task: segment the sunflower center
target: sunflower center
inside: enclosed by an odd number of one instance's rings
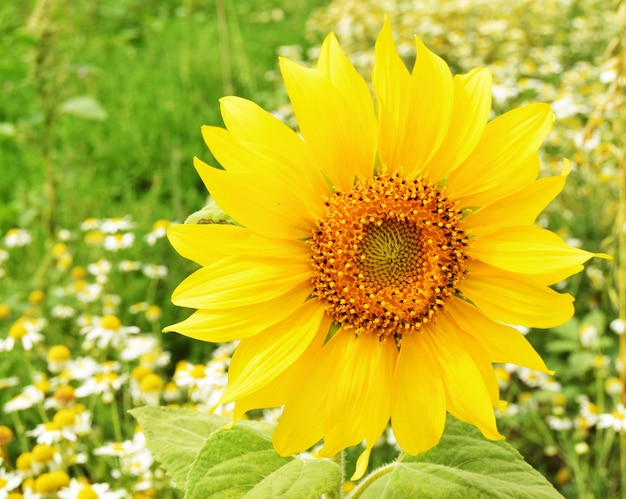
[[[326,201],[326,215],[319,220],[310,240],[312,266],[314,270],[313,295],[326,302],[327,312],[345,328],[353,328],[357,334],[370,332],[382,337],[392,336],[398,339],[404,334],[418,330],[427,322],[432,321],[449,297],[456,293],[465,270],[465,249],[468,239],[460,226],[461,213],[454,202],[444,196],[442,190],[424,179],[407,180],[396,174],[391,175],[384,172],[367,181],[358,181],[349,192],[338,191]]]

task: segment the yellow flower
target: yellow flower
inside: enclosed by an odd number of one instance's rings
[[[353,479],[364,474],[371,449],[390,420],[398,443],[406,453],[417,454],[439,443],[447,412],[477,427],[489,439],[500,439],[492,409],[499,404],[498,384],[492,362],[513,363],[546,372],[545,364],[520,332],[502,323],[546,328],[565,322],[573,315],[573,298],[548,287],[578,271],[593,254],[567,246],[556,234],[532,225],[540,212],[563,188],[565,175],[536,180],[539,170],[538,149],[552,127],[553,115],[547,104],[536,104],[513,110],[487,123],[491,105],[491,75],[485,68],[452,77],[447,65],[417,40],[417,59],[410,73],[396,52],[388,22],[376,41],[372,96],[368,85],[349,62],[332,33],[324,41],[316,68],[309,69],[282,58],[279,65],[300,127],[298,134],[250,101],[230,96],[220,100],[225,128],[203,126],[203,138],[224,169],[213,168],[197,159],[195,166],[215,200],[238,224],[171,225],[167,234],[179,253],[203,266],[179,285],[171,298],[176,305],[199,309],[188,319],[165,329],[210,342],[240,341],[229,368],[229,384],[219,402],[235,402],[236,419],[250,409],[285,405],[273,443],[283,456],[306,450],[323,439],[320,456],[332,456],[346,447],[366,442]]]

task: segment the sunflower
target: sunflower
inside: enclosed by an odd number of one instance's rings
[[[203,138],[222,168],[214,168],[197,159],[194,164],[212,197],[237,224],[187,224],[170,226],[167,236],[180,254],[202,266],[178,286],[171,299],[178,306],[199,309],[186,320],[164,329],[209,342],[240,341],[230,364],[229,384],[219,402],[235,402],[235,420],[251,409],[285,406],[274,436],[275,449],[284,456],[303,451],[322,441],[319,456],[332,456],[347,447],[365,442],[353,479],[361,477],[366,469],[371,449],[390,421],[399,446],[410,455],[420,453],[439,443],[447,412],[479,429],[487,439],[500,439],[493,410],[500,398],[492,362],[508,362],[546,372],[545,363],[521,334],[507,323],[547,329],[573,317],[573,296],[556,292],[550,286],[579,271],[593,254],[567,245],[556,234],[533,225],[538,214],[562,190],[567,173],[539,179],[538,149],[552,128],[553,114],[547,104],[533,104],[510,111],[488,122],[491,105],[491,75],[485,68],[452,77],[449,67],[417,38],[417,58],[410,73],[395,49],[390,25],[386,21],[376,42],[372,90],[347,59],[333,34],[325,38],[315,69],[281,58],[280,69],[301,131],[297,133],[252,102],[233,96],[220,100],[224,127],[203,126]]]

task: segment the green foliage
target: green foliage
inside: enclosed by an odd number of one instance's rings
[[[478,497],[543,498],[561,497],[551,484],[539,473],[531,467],[515,449],[505,442],[491,442],[483,438],[477,429],[448,416],[445,434],[438,445],[427,452],[414,457],[406,456],[387,466],[379,478],[371,483],[360,497],[367,498],[385,497],[462,498],[469,495]]]
[[[271,438],[273,424],[253,421],[242,421],[230,429],[224,429],[228,419],[196,411],[158,407],[144,407],[132,410],[131,414],[137,418],[146,436],[149,447],[180,488],[185,490],[185,498],[206,497],[287,497],[294,498],[319,496],[341,486],[342,474],[337,464],[327,460],[296,457],[280,457],[273,448]]]
[[[185,497],[278,497],[301,498],[316,497],[341,488],[342,473],[336,463],[323,459],[280,457],[273,448],[271,438],[273,424],[242,420],[230,429],[224,429],[227,419],[192,410],[157,407],[143,407],[130,411],[138,420],[146,436],[149,447],[180,488],[185,490]],[[374,471],[359,484],[349,497],[377,498],[408,497],[465,497],[469,493],[482,497],[547,498],[561,497],[549,482],[528,464],[514,448],[503,442],[489,442],[472,426],[449,417],[441,442],[432,449],[415,457],[402,454],[396,461]]]

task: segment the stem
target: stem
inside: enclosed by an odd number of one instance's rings
[[[617,17],[620,27],[619,50],[617,54],[618,69],[616,79],[618,83],[615,98],[615,103],[621,111],[614,121],[613,129],[617,142],[617,155],[619,179],[619,199],[617,221],[618,245],[616,258],[617,276],[618,314],[619,319],[626,322],[626,155],[624,139],[626,116],[626,110],[624,110],[623,83],[622,79],[626,76],[626,2],[622,1],[618,6]],[[626,499],[626,432],[620,432],[620,462],[621,496]],[[619,360],[621,360],[622,366],[626,366],[626,334],[620,334],[619,339]],[[626,406],[626,369],[622,368],[620,372],[620,377],[622,389],[620,402]]]
[[[25,429],[17,411],[12,412],[13,425],[15,429],[15,433],[20,449],[22,453],[27,452],[29,448],[25,435]]]
[[[392,471],[401,461],[404,454],[403,452],[399,457],[396,462],[390,463],[379,468],[366,476],[366,478],[355,487],[347,497],[349,499],[356,499],[360,497],[367,489],[374,482],[384,475]]]
[[[50,238],[54,235],[56,225],[57,209],[57,185],[52,154],[52,147],[54,124],[56,116],[56,111],[54,81],[56,74],[56,63],[54,59],[55,37],[51,26],[56,0],[39,0],[35,7],[29,23],[29,28],[37,39],[37,45],[34,60],[34,79],[36,88],[41,100],[43,119],[43,129],[40,150],[44,173],[44,194],[47,204],[47,210],[45,214],[45,228]]]
[[[111,407],[111,414],[113,426],[114,434],[115,438],[117,442],[122,442],[123,440],[118,409],[117,404],[114,400],[110,405]]]
[[[335,455],[331,460],[339,466],[340,470],[340,479],[337,486],[334,490],[325,495],[329,499],[339,499],[344,497],[345,468],[345,452],[346,451],[342,450]]]
[[[224,93],[228,95],[233,94],[234,90],[231,71],[231,64],[229,44],[229,38],[227,16],[224,0],[215,0],[219,38],[219,42],[221,63],[222,80]]]

